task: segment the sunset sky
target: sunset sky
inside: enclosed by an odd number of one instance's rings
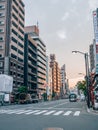
[[[26,13],[25,24],[28,25],[33,25],[37,24],[37,20],[39,24],[40,36],[46,45],[47,51],[47,55],[51,54],[49,53],[53,53],[56,55],[56,59],[58,62],[60,67],[64,64],[66,64],[67,79],[68,77],[69,81],[70,86],[73,86],[73,84],[76,84],[77,80],[80,80],[79,77],[83,79],[83,76],[81,76],[77,73],[85,73],[85,66],[84,55],[78,54],[72,54],[73,49],[74,50],[78,50],[84,52],[89,52],[89,45],[91,44],[94,37],[93,34],[93,21],[92,12],[94,9],[95,11],[98,6],[98,0],[23,0],[25,5],[25,15]]]

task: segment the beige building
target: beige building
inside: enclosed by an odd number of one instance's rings
[[[24,24],[25,20],[24,17],[25,15],[24,4],[22,0],[1,0],[0,3],[0,73],[2,73],[13,76],[14,80],[13,82],[14,90],[17,90],[17,87],[23,85],[24,78],[23,74],[24,66]]]
[[[51,54],[50,57],[50,66],[52,69],[52,92],[56,93],[58,96],[60,94],[61,84],[61,79],[60,70],[57,60],[56,62],[55,54]]]

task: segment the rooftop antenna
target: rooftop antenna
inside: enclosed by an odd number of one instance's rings
[[[39,22],[37,20],[37,26],[39,29]]]

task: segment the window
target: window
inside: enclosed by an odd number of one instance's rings
[[[19,17],[24,21],[24,17],[20,14],[19,13]]]
[[[12,29],[12,31],[17,37],[17,32],[16,31]]]
[[[13,0],[13,1],[16,5],[17,7],[18,5],[18,4],[16,0]]]
[[[0,67],[3,67],[3,63],[1,61],[0,63]]]
[[[4,21],[0,21],[0,25],[4,25]]]
[[[19,35],[19,40],[20,38],[23,42],[25,40]]]
[[[5,9],[5,6],[4,5],[0,5],[0,9]]]
[[[18,45],[22,48],[25,46],[21,45],[23,44],[19,42]]]
[[[24,12],[22,8],[20,6],[19,8],[23,15],[24,15]]]
[[[24,33],[24,32],[20,27],[19,30],[23,35]]]
[[[23,55],[23,52],[20,50],[18,50],[18,53],[21,55]]]
[[[4,13],[0,13],[0,17],[3,17],[4,15]]]
[[[16,43],[17,45],[17,40],[13,37],[12,36],[12,41]]]
[[[0,46],[0,49],[3,49],[3,46]]]
[[[13,20],[12,22],[13,26],[17,28],[18,26]]]
[[[4,41],[4,38],[2,37],[0,37],[0,42]]]
[[[20,21],[19,20],[19,24],[24,28],[24,24]]]
[[[11,49],[14,49],[12,50],[17,51],[17,48],[15,46],[11,45]]]
[[[2,53],[1,55],[0,53],[0,58],[3,57]]]
[[[17,22],[18,20],[17,16],[14,15],[16,14],[12,14],[12,15]]]
[[[0,29],[0,32],[4,32],[4,29]]]
[[[18,61],[20,62],[24,62],[22,61],[24,60],[18,57]]]
[[[18,10],[13,6],[14,11],[17,13],[18,13]]]
[[[12,58],[17,59],[17,56],[13,54],[11,54],[11,56]]]

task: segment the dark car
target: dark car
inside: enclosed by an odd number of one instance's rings
[[[69,101],[72,102],[76,102],[77,100],[77,95],[73,93],[74,94],[70,94],[69,97]]]

